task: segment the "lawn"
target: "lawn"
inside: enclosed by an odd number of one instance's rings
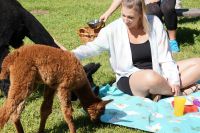
[[[93,19],[98,18],[108,7],[112,0],[19,0],[26,9],[30,11],[39,10],[43,10],[45,14],[34,14],[35,16],[45,27],[56,40],[70,50],[82,44],[81,43],[77,34],[77,30],[81,27],[86,26],[86,22]],[[180,44],[181,52],[175,55],[174,56],[176,60],[186,59],[190,57],[200,57],[200,17],[196,18],[179,18],[178,28],[177,33],[177,39]],[[94,124],[90,122],[87,116],[82,112],[78,102],[73,102],[74,112],[73,116],[78,133],[143,133],[143,131],[128,128],[104,123]],[[25,110],[24,110],[21,118],[24,129],[26,133],[30,133],[38,131],[40,116],[40,106],[43,99],[41,95],[42,90],[34,93],[27,101]],[[83,65],[89,62],[101,62],[101,68],[96,72],[94,76],[94,80],[97,85],[101,85],[107,83],[115,78],[113,73],[109,65],[108,57],[108,53],[104,53],[99,56],[93,58],[87,59],[82,61]],[[53,111],[47,121],[46,126],[46,132],[51,133],[63,133],[68,132],[68,128],[66,125],[61,112],[57,98],[55,98],[53,107]],[[183,7],[188,8],[199,8],[200,0],[191,1],[187,0],[182,0]],[[12,133],[16,132],[14,127],[10,121],[4,128],[1,132],[6,133]],[[120,16],[119,10],[114,13],[112,17],[110,17],[108,23]],[[0,98],[0,106],[4,102],[5,98]],[[29,40],[25,39],[25,43],[33,43]]]

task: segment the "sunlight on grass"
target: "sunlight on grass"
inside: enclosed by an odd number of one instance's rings
[[[44,10],[49,12],[43,15],[34,15],[44,26],[56,40],[62,44],[68,49],[70,50],[80,45],[81,43],[77,34],[77,30],[81,27],[86,26],[86,22],[93,19],[97,18],[107,9],[110,4],[112,0],[19,0],[24,7],[29,11],[36,10]],[[176,60],[186,59],[190,57],[200,57],[200,18],[179,18],[179,21],[177,33],[177,39],[180,44],[181,52],[175,55],[174,56]],[[76,127],[78,133],[140,133],[144,133],[144,131],[127,128],[125,127],[102,123],[96,124],[90,122],[88,117],[84,114],[80,107],[79,102],[73,102],[74,114],[73,114]],[[40,116],[40,106],[43,99],[40,92],[35,92],[27,101],[25,110],[23,111],[22,118],[22,123],[26,133],[32,133],[37,131],[39,126]],[[94,80],[97,85],[101,85],[107,83],[115,78],[109,64],[108,53],[103,53],[102,55],[92,58],[84,60],[82,63],[85,64],[89,62],[101,62],[101,68],[96,72],[94,76]],[[46,126],[46,132],[51,133],[68,133],[68,128],[63,118],[60,108],[59,103],[57,98],[55,98],[53,106],[53,111],[47,121]],[[189,8],[187,7],[197,8],[200,4],[200,0],[188,1],[190,0],[182,0],[184,7]],[[3,133],[12,133],[16,132],[14,126],[10,122],[2,129]],[[119,10],[109,18],[107,24],[119,16],[120,14]],[[5,99],[0,97],[0,105],[2,105]],[[25,42],[28,43],[33,43],[28,39],[26,37]]]

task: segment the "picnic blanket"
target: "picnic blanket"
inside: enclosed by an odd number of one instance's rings
[[[165,133],[199,133],[200,131],[200,112],[190,113],[188,113],[183,116],[179,117],[175,117],[173,113],[173,107],[172,105],[173,97],[166,98],[159,101],[160,102],[155,102],[147,98],[143,98],[136,96],[130,96],[126,94],[125,94],[115,87],[112,87],[108,85],[107,85],[100,88],[100,96],[105,100],[109,99],[113,99],[112,103],[107,104],[105,112],[101,117],[101,121],[105,123],[109,123],[138,129],[150,132]],[[200,92],[197,92],[193,94],[185,97],[188,99],[192,98],[190,97],[200,98]]]

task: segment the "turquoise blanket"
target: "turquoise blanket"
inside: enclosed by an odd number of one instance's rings
[[[114,101],[110,103],[106,106],[105,114],[101,116],[101,121],[105,123],[109,123],[128,127],[133,128],[139,129],[150,132],[165,133],[200,133],[200,112],[190,113],[188,113],[183,116],[179,117],[175,117],[173,113],[173,108],[171,102],[173,101],[173,97],[166,98],[161,100],[158,102],[152,102],[154,101],[147,99],[149,98],[143,98],[135,96],[130,96],[126,94],[125,94],[118,89],[117,88],[106,85],[100,89],[100,95],[104,100],[109,99],[113,99]],[[200,92],[198,92],[186,97],[188,99],[192,98],[190,97],[200,98]]]

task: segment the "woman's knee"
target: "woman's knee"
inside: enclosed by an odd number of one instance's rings
[[[134,74],[132,74],[129,80],[130,86],[132,91],[134,95],[138,95],[142,96],[142,93],[144,97],[145,96],[153,89],[155,89],[159,86],[162,86],[164,80],[163,80],[164,78],[156,72],[152,70],[144,70],[139,72],[138,72]]]
[[[161,75],[160,75],[156,72],[152,70],[148,70],[144,75],[144,79],[142,79],[146,82],[144,83],[151,85],[149,86],[153,86],[156,85],[160,83],[162,79]]]
[[[192,59],[191,60],[191,64],[195,65],[196,66],[200,66],[200,58],[194,58]]]

